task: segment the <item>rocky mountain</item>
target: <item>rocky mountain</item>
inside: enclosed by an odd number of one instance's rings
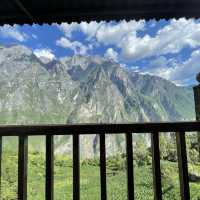
[[[33,52],[25,46],[16,45],[0,46],[0,124],[7,124],[66,123],[84,123],[95,122],[99,123],[108,122],[166,121],[189,120],[194,119],[194,106],[193,93],[191,89],[183,87],[179,87],[164,79],[154,76],[138,74],[130,69],[123,68],[118,64],[97,56],[80,56],[66,57],[59,60],[55,60],[47,62],[35,56]],[[86,136],[82,141],[86,146],[82,145],[87,157],[93,155],[96,148],[95,143],[98,143],[98,136]],[[56,152],[68,152],[71,144],[69,137],[58,136],[55,140]],[[121,139],[109,136],[108,140],[110,145],[110,149],[119,149]]]

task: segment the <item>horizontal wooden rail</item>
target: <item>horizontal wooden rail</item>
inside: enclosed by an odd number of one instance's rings
[[[130,132],[135,133],[141,133],[164,132],[189,132],[200,131],[200,122],[195,121],[193,122],[170,122],[148,123],[134,123],[112,124],[76,124],[68,125],[64,124],[54,125],[4,125],[0,126],[0,136],[18,136],[22,134],[29,135],[29,136],[34,135],[71,135],[88,134],[105,133],[113,133],[117,134]]]

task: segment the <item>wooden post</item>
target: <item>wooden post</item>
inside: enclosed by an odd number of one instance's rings
[[[73,137],[73,200],[80,200],[80,149],[79,145],[80,141],[79,140],[79,136],[78,134],[74,134]]]
[[[186,146],[185,136],[185,132],[180,132],[176,133],[176,140],[177,152],[178,160],[179,174],[180,186],[181,200],[189,200],[190,198],[189,180],[188,173],[187,157]]]
[[[132,137],[132,133],[128,132],[130,133],[126,133],[126,146],[127,162],[127,184],[128,194],[128,198],[126,199],[130,200],[134,200],[134,185],[133,168],[133,150]]]
[[[106,170],[106,152],[105,137],[105,133],[101,133],[100,136],[100,175],[101,191],[101,200],[107,200],[107,187]]]
[[[2,165],[1,166],[2,160],[2,136],[0,136],[0,200],[1,198],[1,182],[2,176],[1,178]]]
[[[53,200],[54,198],[54,144],[53,135],[50,135],[46,136],[46,176],[45,193],[45,199],[48,200]]]
[[[28,155],[28,136],[26,135],[20,135],[19,137],[18,158],[18,200],[27,200],[27,173]]]
[[[199,83],[199,85],[193,87],[194,95],[195,106],[196,118],[197,121],[200,121],[200,72],[197,76],[197,80]],[[199,159],[200,161],[200,132],[197,132],[198,143]]]
[[[159,133],[157,132],[153,132],[155,133],[151,133],[151,140],[152,158],[152,163],[153,177],[154,195],[154,200],[162,200],[162,190],[161,175],[160,158],[159,140]]]

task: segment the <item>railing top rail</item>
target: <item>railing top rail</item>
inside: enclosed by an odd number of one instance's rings
[[[200,122],[195,121],[191,121],[187,122],[184,121],[180,122],[159,122],[137,123],[133,123],[99,124],[69,124],[35,125],[0,125],[0,136],[18,136],[23,134],[26,135],[64,135],[85,134],[109,133],[129,133],[127,132],[134,133],[141,133],[164,132],[183,132],[181,131],[189,132],[200,131]]]

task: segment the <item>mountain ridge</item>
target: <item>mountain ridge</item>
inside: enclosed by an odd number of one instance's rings
[[[76,123],[111,123],[161,121],[170,121],[191,120],[195,118],[193,93],[191,89],[184,87],[177,86],[169,81],[159,77],[141,74],[130,69],[122,68],[119,64],[98,56],[90,57],[76,56],[59,59],[46,63],[42,62],[29,48],[19,45],[11,45],[7,47],[0,47],[0,124],[43,124]],[[81,146],[85,156],[89,157],[95,154],[97,148],[98,139],[98,135],[92,135],[83,140]],[[56,152],[68,152],[71,146],[71,140],[63,135],[55,139]],[[115,150],[121,150],[122,140],[116,137],[108,136],[107,140],[109,145],[108,150],[111,154]]]

